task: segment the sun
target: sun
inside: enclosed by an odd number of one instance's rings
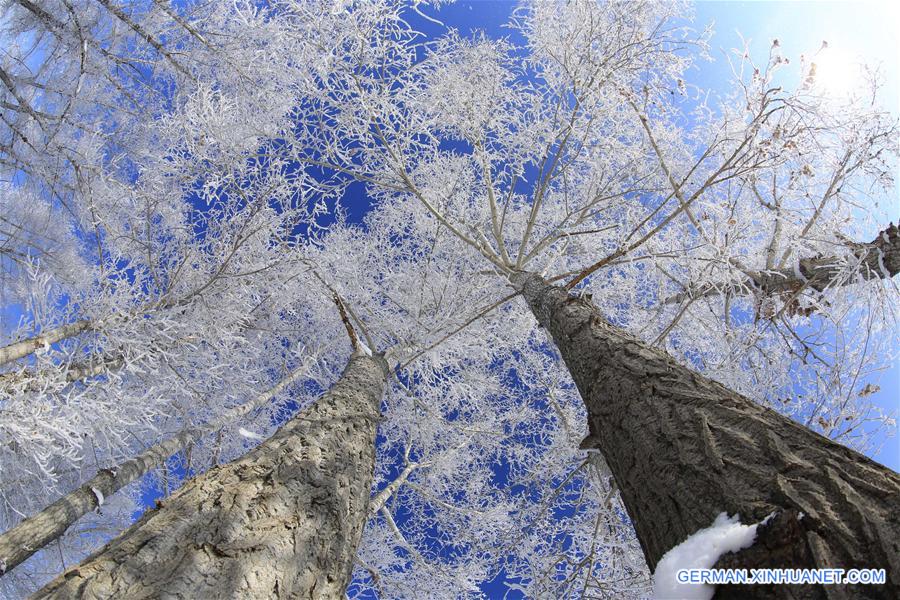
[[[813,61],[815,87],[826,95],[841,98],[850,96],[861,90],[864,83],[862,65],[843,49],[828,46],[825,42],[823,46],[816,54]]]

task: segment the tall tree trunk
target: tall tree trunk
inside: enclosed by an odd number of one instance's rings
[[[86,320],[81,320],[73,323],[64,325],[42,333],[34,337],[19,341],[0,348],[0,365],[8,363],[30,355],[40,348],[51,345],[89,330],[93,327],[93,322]]]
[[[148,448],[136,456],[112,468],[102,469],[80,487],[0,535],[0,576],[19,565],[43,547],[59,537],[81,517],[91,511],[100,507],[102,501],[138,479],[166,461],[180,450],[208,433],[218,430],[261,407],[292,384],[308,370],[301,366],[284,377],[277,385],[248,401],[227,411],[218,419],[198,426],[186,429],[163,441]]]
[[[350,579],[353,562],[366,517],[375,458],[375,433],[388,366],[380,356],[354,355],[339,381],[316,403],[293,418],[271,438],[241,458],[195,478],[81,565],[68,570],[36,594],[34,598],[180,598],[342,598]]]
[[[720,566],[755,568],[885,568],[889,582],[882,586],[828,587],[830,597],[900,598],[900,476],[889,469],[790,420],[678,364],[673,358],[608,323],[591,303],[548,284],[535,274],[519,273],[512,276],[539,322],[553,337],[587,407],[590,433],[582,447],[601,449],[615,477],[650,568],[654,570],[663,554],[698,530],[710,526],[719,513],[739,514],[744,523],[757,523],[774,512],[777,516],[758,529],[755,543],[748,549],[722,558]],[[789,586],[719,588],[719,598],[732,594],[738,598],[825,597],[825,588]]]

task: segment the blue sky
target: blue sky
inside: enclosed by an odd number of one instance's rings
[[[860,61],[879,66],[885,80],[882,101],[900,115],[900,88],[898,84],[898,65],[900,61],[900,44],[897,39],[900,28],[900,1],[894,6],[886,2],[700,2],[695,7],[695,24],[699,30],[712,20],[716,23],[711,52],[717,62],[702,65],[706,82],[723,81],[729,70],[724,55],[730,48],[742,46],[740,34],[749,41],[752,54],[758,57],[766,57],[773,38],[779,39],[785,56],[796,58],[803,52],[812,53],[819,49],[823,40],[827,40],[835,64],[829,72],[837,89],[846,84],[853,63]],[[501,28],[508,18],[515,3],[494,1],[462,1],[436,12],[426,7],[423,11],[459,28],[464,34],[473,29],[483,29],[494,35],[504,35],[508,32]],[[891,412],[900,410],[900,362],[895,362],[894,367],[880,379],[881,391],[873,399]],[[900,436],[886,439],[883,449],[872,457],[896,471],[900,471]],[[1,318],[16,320],[20,311],[10,307],[3,307]],[[896,221],[900,215],[900,207],[896,198],[889,214]],[[422,22],[422,29],[428,33],[436,32],[439,28]],[[492,591],[502,589],[500,582],[483,588]],[[152,493],[143,500],[149,505],[152,499]]]
[[[717,62],[702,66],[712,77],[727,75],[727,64],[723,59],[727,49],[741,46],[741,35],[749,42],[752,56],[765,57],[774,38],[779,39],[784,55],[793,59],[816,52],[824,41],[828,42],[827,52],[831,53],[828,76],[833,78],[835,91],[839,93],[853,83],[854,65],[861,62],[878,68],[884,81],[881,98],[885,107],[900,115],[900,87],[898,75],[900,56],[900,3],[867,1],[825,2],[776,2],[764,1],[720,2],[699,2],[695,7],[697,27],[714,20],[716,34],[711,43],[711,53]],[[884,373],[879,382],[882,390],[871,399],[894,414],[900,411],[900,361],[895,360],[892,369]],[[900,471],[900,430],[895,425],[893,438],[885,438],[882,450],[872,457],[896,471]],[[897,186],[889,216],[895,223],[900,217],[900,186]]]

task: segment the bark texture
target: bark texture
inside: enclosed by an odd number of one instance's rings
[[[81,565],[65,572],[33,597],[38,598],[142,599],[255,598],[343,598],[366,517],[375,458],[374,441],[387,369],[382,357],[353,356],[339,381],[321,399],[283,426],[274,436],[240,459],[195,478]]]
[[[147,449],[133,458],[109,469],[102,469],[79,488],[56,501],[40,512],[24,520],[0,536],[0,576],[16,567],[47,544],[64,534],[77,520],[90,511],[100,507],[101,498],[108,498],[118,491],[146,474],[190,443],[248,414],[251,410],[261,407],[296,381],[307,369],[300,367],[282,379],[277,385],[247,402],[229,410],[218,419],[200,426],[187,429]]]
[[[614,474],[651,571],[664,553],[701,528],[708,527],[719,513],[739,514],[743,523],[755,523],[776,512],[773,526],[759,528],[755,544],[748,549],[722,558],[721,565],[751,568],[886,568],[888,584],[880,586],[799,586],[719,588],[718,597],[753,598],[900,598],[900,475],[858,453],[836,443],[678,364],[674,359],[608,323],[589,301],[575,297],[532,274],[520,273],[512,276],[539,322],[552,335],[588,409],[590,433],[582,447],[600,449]]]
[[[47,544],[64,534],[69,527],[85,514],[100,507],[101,498],[106,498],[141,477],[176,453],[189,441],[196,438],[196,431],[185,431],[150,448],[136,457],[120,465],[115,469],[103,469],[79,488],[59,499],[40,512],[24,520],[0,536],[0,576],[16,567]]]

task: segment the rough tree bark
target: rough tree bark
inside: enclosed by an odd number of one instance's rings
[[[754,568],[886,568],[888,583],[882,586],[799,586],[719,587],[718,597],[755,598],[900,597],[900,475],[858,453],[836,443],[678,364],[674,359],[608,323],[588,300],[572,296],[531,273],[516,273],[511,280],[520,288],[534,315],[555,341],[587,407],[590,433],[581,446],[600,449],[613,472],[651,571],[664,553],[701,528],[709,527],[719,513],[739,514],[743,523],[756,523],[776,512],[775,518],[758,529],[756,541],[749,549],[723,557],[718,566]]]
[[[171,599],[224,598],[343,598],[350,578],[353,562],[366,517],[375,458],[375,433],[388,366],[380,356],[353,355],[340,380],[322,397],[283,426],[275,435],[240,459],[196,477],[84,563],[65,572],[36,594],[34,598],[163,598]]]
[[[244,403],[229,410],[219,418],[204,424],[185,429],[169,438],[148,448],[133,458],[110,468],[102,469],[80,487],[0,535],[0,576],[19,565],[43,547],[62,535],[79,519],[90,511],[100,508],[103,498],[107,498],[162,464],[184,447],[205,435],[217,430],[261,407],[292,384],[307,370],[303,367],[299,367],[285,377],[272,388]]]

